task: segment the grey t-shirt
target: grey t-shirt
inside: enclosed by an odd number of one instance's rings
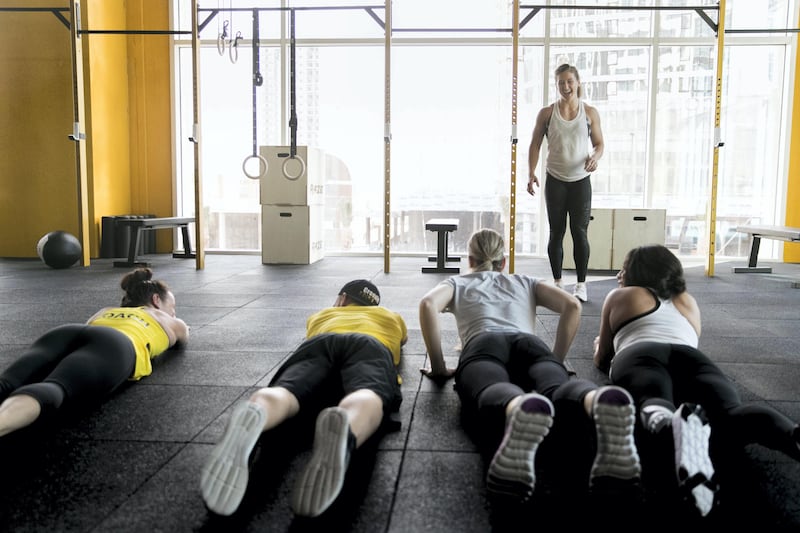
[[[536,315],[535,287],[538,280],[523,274],[508,274],[491,271],[482,271],[451,277],[441,283],[453,286],[454,292],[452,302],[445,310],[455,316],[460,338],[465,346],[475,334],[487,332],[521,332],[533,334]]]

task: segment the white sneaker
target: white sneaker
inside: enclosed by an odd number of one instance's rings
[[[564,289],[564,287],[563,280],[559,280],[561,279],[557,280],[554,280],[553,283],[555,287],[562,289]]]
[[[487,473],[487,489],[494,495],[503,496],[523,502],[532,496],[535,485],[535,454],[538,446],[549,432],[553,422],[554,408],[549,399],[537,393],[529,393],[524,395],[519,403],[511,412],[508,418],[504,437],[493,458]]]
[[[588,294],[587,287],[585,282],[578,282],[575,286],[573,291],[573,295],[582,302],[588,302]]]
[[[202,471],[201,482],[202,497],[208,509],[219,515],[228,516],[234,513],[243,499],[248,484],[249,474],[249,457],[261,434],[267,414],[261,407],[251,402],[243,401],[236,406],[228,422],[223,438],[213,449]]]

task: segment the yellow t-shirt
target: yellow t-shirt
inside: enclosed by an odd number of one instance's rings
[[[330,307],[322,310],[310,316],[307,321],[307,338],[326,333],[358,333],[372,336],[378,340],[390,350],[395,366],[400,363],[401,341],[407,337],[407,328],[402,316],[383,307],[351,305],[342,307]]]
[[[128,379],[137,380],[152,373],[151,359],[161,354],[169,348],[169,337],[157,320],[142,307],[123,307],[119,308],[109,308],[88,324],[94,326],[106,326],[117,330],[126,335],[131,341],[135,349],[136,359],[134,374]]]

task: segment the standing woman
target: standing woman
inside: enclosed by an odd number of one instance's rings
[[[27,351],[0,374],[0,437],[27,426],[41,417],[53,417],[61,407],[76,404],[89,405],[98,403],[127,380],[138,380],[152,372],[151,360],[173,346],[188,341],[188,328],[185,322],[175,316],[175,297],[164,282],[152,279],[153,272],[148,268],[140,268],[125,275],[121,281],[121,287],[125,292],[120,307],[107,307],[100,310],[84,324],[68,324],[54,328],[35,341]]]
[[[681,263],[671,251],[662,245],[649,245],[632,249],[627,255],[617,276],[620,286],[608,293],[601,311],[600,334],[595,340],[594,362],[600,370],[608,371],[613,383],[628,390],[635,400],[643,435],[659,451],[664,443],[674,455],[674,470],[681,495],[704,517],[714,506],[717,485],[714,466],[729,453],[750,443],[757,443],[782,452],[800,461],[800,430],[798,424],[767,405],[743,405],[735,386],[714,363],[698,349],[701,326],[700,310],[694,298],[688,293]],[[664,462],[662,454],[653,464]]]
[[[604,141],[597,109],[581,100],[582,91],[579,73],[575,67],[568,64],[562,64],[554,71],[559,97],[555,103],[540,110],[537,116],[529,151],[529,178],[527,189],[530,195],[535,195],[534,185],[539,186],[536,170],[544,137],[548,137],[548,151],[546,161],[545,199],[550,230],[548,246],[548,254],[555,285],[562,288],[563,242],[569,214],[569,225],[573,241],[577,280],[573,293],[582,302],[588,301],[586,282],[590,250],[587,233],[591,212],[592,189],[590,179],[591,173],[597,170],[598,162],[604,152]]]

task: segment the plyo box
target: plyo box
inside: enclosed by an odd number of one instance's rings
[[[311,264],[323,258],[323,206],[262,205],[262,264]]]
[[[638,246],[652,244],[664,244],[666,228],[666,209],[622,209],[592,209],[588,233],[590,247],[589,270],[621,270],[626,255],[630,249]],[[564,254],[563,269],[574,269],[573,242],[568,226],[563,243]]]
[[[592,209],[587,233],[590,247],[590,252],[588,266],[588,270],[605,270],[610,268],[612,260],[613,209]],[[563,269],[574,269],[575,265],[573,253],[574,245],[568,223],[563,243]]]
[[[290,146],[260,146],[260,154],[267,162],[267,171],[260,180],[260,204],[265,205],[322,205],[324,201],[324,180],[326,165],[326,159],[323,151],[305,146],[296,146],[296,158],[290,158],[291,151]]]

